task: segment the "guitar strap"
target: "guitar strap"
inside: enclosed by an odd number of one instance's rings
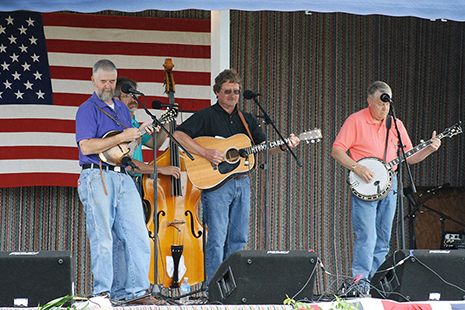
[[[127,126],[126,126],[113,117],[105,111],[99,107],[98,106],[96,107],[112,119],[119,125],[126,129],[127,129]]]
[[[389,132],[391,127],[391,117],[389,114],[386,119],[386,125],[387,131],[385,145],[384,162],[386,162],[387,151],[388,141]]]
[[[103,177],[102,166],[102,162],[103,161],[99,160],[99,164],[101,179],[105,194],[108,195]],[[127,129],[127,127],[116,119],[109,114],[101,108],[98,105],[97,108],[103,112],[105,114],[112,119],[118,124],[122,126],[123,128]]]
[[[240,107],[237,107],[239,116],[240,117],[243,124],[247,131],[249,136],[252,141],[252,142],[255,146],[255,143],[251,134],[248,126],[242,113],[239,108]]]

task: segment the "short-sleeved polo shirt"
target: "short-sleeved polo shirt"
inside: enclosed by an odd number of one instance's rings
[[[96,107],[99,107],[112,116],[122,124],[128,128],[132,128],[131,116],[125,104],[119,100],[113,99],[114,105],[114,110],[104,102],[100,100],[94,92],[90,98],[79,107],[76,116],[76,140],[79,150],[79,163],[81,166],[87,163],[99,164],[99,159],[97,154],[83,155],[79,147],[79,141],[86,139],[99,138],[103,137],[107,133],[112,130],[121,131],[126,129]]]
[[[344,123],[335,140],[333,146],[349,152],[352,159],[356,161],[366,157],[375,157],[384,159],[387,128],[386,127],[386,118],[380,125],[373,120],[368,107],[349,116]],[[399,140],[397,132],[394,123],[392,123],[389,134],[386,158],[386,163],[396,158]],[[402,122],[398,119],[396,119],[403,142],[406,146],[406,151],[412,148],[412,143]]]

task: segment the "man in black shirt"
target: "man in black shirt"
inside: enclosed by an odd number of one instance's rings
[[[234,70],[224,70],[215,79],[213,90],[219,101],[214,105],[201,110],[195,113],[175,130],[174,136],[187,151],[203,157],[213,164],[218,165],[224,161],[225,154],[217,149],[204,147],[192,139],[203,136],[227,138],[239,133],[246,134],[256,145],[265,142],[266,136],[257,119],[250,113],[239,111],[238,102],[241,89],[241,80]],[[216,270],[224,259],[234,252],[242,249],[247,242],[249,227],[250,197],[250,181],[248,175],[243,174],[227,180],[212,190],[202,190],[202,201],[204,218],[208,231],[208,239],[206,247],[206,256],[207,284]],[[288,144],[292,148],[296,147],[300,141],[298,137],[291,133]],[[287,149],[285,147],[275,147],[269,150],[269,154],[275,154]],[[248,131],[245,127],[240,114],[242,114],[248,127]]]

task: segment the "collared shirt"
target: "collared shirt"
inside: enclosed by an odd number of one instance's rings
[[[351,158],[357,161],[366,157],[376,157],[384,160],[386,137],[386,117],[380,125],[374,122],[368,107],[349,116],[343,125],[332,147],[338,147],[346,152],[349,151]],[[399,142],[397,132],[393,121],[389,133],[389,140],[387,148],[386,163],[397,157],[397,151]],[[413,146],[402,121],[396,120],[403,142],[406,146],[405,151],[410,150]]]
[[[143,158],[142,149],[142,145],[143,145],[149,141],[152,137],[151,135],[145,134],[141,137],[141,141],[138,148],[134,151],[132,158],[133,158],[139,161],[144,162]],[[135,114],[132,118],[132,123],[133,127],[138,128],[140,127],[140,123],[135,119]]]
[[[144,162],[143,157],[142,149],[142,145],[143,145],[149,141],[152,137],[151,135],[145,134],[141,137],[141,141],[138,147],[134,152],[132,158],[142,162]],[[135,115],[133,115],[132,119],[132,123],[133,127],[138,128],[140,127],[140,125],[135,118]],[[142,176],[142,174],[140,173],[131,173],[131,175],[136,176]]]
[[[124,103],[116,99],[112,99],[114,103],[114,110],[104,102],[100,100],[94,92],[90,98],[79,107],[76,116],[76,140],[79,150],[79,163],[82,167],[83,164],[90,163],[99,164],[99,158],[97,154],[83,155],[79,147],[79,141],[86,139],[100,138],[110,131],[114,130],[121,131],[126,129],[96,107],[98,106],[127,127],[132,128],[131,117],[129,111]]]
[[[237,104],[232,114],[230,114],[223,109],[217,102],[215,105],[208,107],[196,112],[179,126],[176,130],[182,131],[192,138],[196,138],[202,136],[217,137],[215,136],[227,138],[236,134],[241,133],[248,135],[247,131],[242,122],[237,111],[238,107]],[[259,144],[266,140],[266,136],[258,120],[252,114],[242,111],[243,114],[250,131],[253,137],[255,144]]]

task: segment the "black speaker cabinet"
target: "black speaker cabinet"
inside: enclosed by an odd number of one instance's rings
[[[396,252],[391,256],[379,267],[377,272],[371,280],[372,288],[370,292],[373,297],[390,299],[400,301],[448,300],[463,300],[465,296],[465,250],[401,250]]]
[[[316,271],[317,255],[312,251],[303,250],[287,251],[245,250],[233,252],[218,268],[209,283],[209,301],[216,301],[226,304],[282,304],[287,295],[291,297],[298,293],[296,300],[305,299],[312,300],[314,282]]]
[[[68,295],[74,295],[74,287],[71,251],[51,251],[49,252],[0,252],[0,306],[7,307],[36,307],[40,304],[41,306],[54,299]]]

